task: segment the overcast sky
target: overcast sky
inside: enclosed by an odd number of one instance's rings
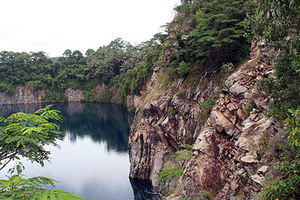
[[[0,0],[0,51],[23,51],[27,52],[32,51],[44,51],[50,56],[61,56],[65,49],[80,50],[83,54],[89,48],[96,49],[101,46],[109,44],[110,41],[119,37],[133,44],[148,40],[156,33],[163,31],[162,26],[171,21],[174,15],[173,8],[180,4],[180,0],[82,0]]]

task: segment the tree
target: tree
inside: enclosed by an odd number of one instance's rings
[[[273,116],[279,119],[285,118],[287,109],[296,109],[300,102],[300,56],[300,0],[293,1],[275,0],[260,0],[258,9],[253,15],[249,17],[249,27],[251,30],[250,37],[253,37],[258,40],[265,40],[269,46],[273,47],[278,50],[280,50],[273,60],[273,64],[275,69],[275,77],[269,77],[260,81],[260,85],[265,91],[271,100],[270,105],[269,103],[270,112]]]
[[[72,55],[72,51],[70,49],[66,49],[63,54],[64,57],[67,58],[71,56]]]
[[[230,1],[226,0],[211,0],[204,2],[202,7],[200,7],[196,14],[197,27],[190,33],[190,38],[188,44],[188,49],[194,60],[201,59],[218,64],[229,62],[233,62],[234,63],[239,61],[240,57],[244,57],[248,48],[248,43],[245,37],[245,30],[242,24],[246,16],[245,4],[246,0],[234,0]]]
[[[20,158],[21,156],[30,160],[33,162],[37,162],[43,166],[45,160],[49,160],[49,156],[50,152],[44,149],[44,145],[49,144],[57,145],[56,142],[57,139],[61,139],[62,133],[57,130],[57,125],[53,122],[62,120],[59,114],[59,111],[50,109],[51,105],[39,110],[34,113],[23,113],[21,112],[13,114],[6,118],[0,117],[0,124],[1,122],[0,131],[0,170],[4,168],[10,161],[15,160]]]
[[[90,48],[90,49],[87,50],[85,54],[87,57],[92,55],[96,52],[94,50]]]

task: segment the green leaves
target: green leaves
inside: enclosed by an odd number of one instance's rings
[[[275,77],[271,77],[263,79],[259,82],[260,86],[263,88],[267,95],[271,100],[270,105],[269,103],[270,112],[272,116],[278,119],[282,119],[286,117],[286,112],[289,108],[296,109],[300,104],[299,92],[300,84],[300,76],[297,72],[300,68],[298,65],[292,65],[296,63],[300,56],[299,52],[295,52],[289,45],[282,48],[274,63],[275,67]]]
[[[289,137],[288,135],[287,142],[288,146],[281,146],[282,151],[281,158],[280,162],[276,162],[275,169],[281,172],[281,176],[275,180],[269,185],[265,186],[262,190],[262,195],[264,199],[269,200],[277,199],[275,198],[286,200],[293,199],[299,197],[300,193],[300,128],[300,109],[295,110],[289,109],[288,117],[284,121],[284,129],[289,132]]]
[[[26,200],[83,200],[72,192],[61,190],[50,190],[45,188],[50,186],[54,187],[55,180],[45,177],[35,177],[26,179],[21,175],[15,175],[8,177],[8,180],[0,179],[0,199]]]
[[[246,53],[243,46],[248,45],[244,36],[245,34],[245,29],[242,25],[246,15],[245,0],[236,0],[232,1],[218,0],[211,0],[205,2],[203,6],[199,8],[196,14],[197,27],[190,33],[190,38],[187,44],[190,54],[194,60],[200,59],[204,59],[211,64],[213,63],[219,65],[223,63],[230,62],[236,63],[241,59],[239,56]],[[235,51],[239,51],[239,53],[235,53]]]
[[[61,117],[58,110],[51,110],[51,105],[49,105],[33,113],[16,113],[6,118],[0,118],[0,170],[4,168],[11,160],[19,159],[19,156],[26,158],[39,163],[43,166],[45,160],[48,160],[50,152],[44,149],[44,144],[50,144],[57,145],[55,140],[59,139],[62,134],[58,129],[56,122],[61,121]],[[13,200],[83,200],[71,192],[60,190],[48,190],[49,186],[55,187],[55,180],[45,177],[36,177],[25,179],[21,173],[24,167],[20,162],[15,168],[8,170],[12,173],[17,172],[17,175],[8,176],[8,180],[0,179],[0,199]]]
[[[0,170],[6,166],[11,160],[17,159],[21,156],[28,159],[39,163],[43,165],[45,160],[48,160],[50,152],[45,150],[43,146],[47,144],[57,145],[56,143],[57,139],[61,139],[62,134],[58,129],[56,122],[61,121],[61,117],[58,110],[51,110],[51,105],[48,106],[33,113],[21,113],[21,112],[13,114],[5,119],[1,117],[0,136]]]
[[[175,164],[170,162],[168,162],[164,164],[164,168],[162,168],[161,173],[160,171],[159,177],[157,181],[157,183],[163,182],[161,181],[167,182],[171,181],[171,179],[178,177],[180,177],[183,173],[184,170],[178,165]]]

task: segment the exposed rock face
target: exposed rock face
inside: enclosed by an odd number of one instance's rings
[[[82,91],[79,89],[67,88],[69,89],[66,89],[64,93],[67,97],[67,101],[70,102],[80,102],[84,97]]]
[[[34,91],[31,87],[27,86],[18,86],[15,91],[14,95],[9,95],[4,92],[0,92],[0,105],[8,105],[27,104],[41,104],[45,93],[42,89],[42,91]],[[65,90],[64,94],[65,94],[67,98],[67,102],[79,102],[83,99],[83,95],[82,90],[69,88]]]
[[[143,106],[143,100],[141,96],[135,95],[128,95],[126,100],[127,104],[127,109],[130,110],[134,109],[135,108],[139,108]]]
[[[7,105],[16,104],[38,104],[42,102],[42,96],[44,95],[44,91],[33,91],[30,87],[26,86],[24,87],[18,86],[16,89],[14,94],[13,95],[9,95],[5,93],[0,93],[0,105],[4,105],[9,104]]]
[[[160,73],[159,71],[155,71],[150,81],[147,85],[147,91],[155,96],[150,95],[145,98],[143,103],[139,98],[137,105],[137,110],[130,134],[129,141],[130,162],[131,164],[130,177],[145,180],[151,180],[153,185],[155,185],[160,171],[166,161],[174,161],[174,152],[178,150],[180,145],[185,143],[185,138],[195,136],[200,133],[200,129],[203,123],[199,122],[199,116],[201,116],[201,110],[199,106],[205,99],[213,95],[214,91],[214,83],[206,78],[209,76],[203,76],[197,85],[195,91],[187,91],[184,97],[180,97],[173,91],[178,91],[182,86],[182,80],[180,80],[162,92],[160,88],[164,86],[156,82]],[[203,88],[203,84],[208,82],[207,86]]]
[[[96,85],[96,86],[93,90],[94,96],[98,96],[102,91],[106,89],[106,88],[105,84],[100,84]]]
[[[264,179],[262,175],[261,171],[265,172],[267,167],[263,169],[257,169],[257,165],[260,161],[258,155],[260,138],[267,132],[274,132],[274,122],[265,116],[266,106],[268,102],[267,98],[263,92],[258,90],[253,87],[259,77],[268,75],[273,70],[272,66],[261,62],[261,60],[251,60],[228,78],[223,93],[213,109],[209,118],[197,139],[193,149],[194,153],[192,160],[187,165],[182,178],[183,186],[183,193],[188,196],[200,196],[203,190],[211,191],[215,197],[214,199],[254,199]],[[256,109],[253,108],[249,117],[245,115],[247,105],[250,101],[254,101]]]
[[[132,127],[129,139],[129,143],[131,170],[130,177],[146,180],[151,180],[154,185],[160,171],[164,163],[174,159],[174,153],[187,137],[193,137],[196,141],[193,148],[193,158],[185,165],[184,173],[180,180],[183,195],[193,197],[201,196],[203,189],[211,192],[215,199],[254,199],[259,191],[268,167],[259,154],[260,140],[266,132],[273,133],[277,131],[274,121],[265,115],[269,101],[263,92],[254,87],[259,78],[268,76],[273,73],[273,67],[271,66],[270,51],[260,47],[260,43],[254,42],[252,46],[251,59],[226,79],[225,85],[217,102],[213,108],[208,118],[203,117],[203,110],[200,105],[221,89],[212,81],[214,73],[206,73],[201,76],[192,91],[188,88],[183,97],[179,98],[176,92],[183,89],[182,79],[180,79],[170,87],[163,89],[163,84],[159,82],[163,70],[155,69],[151,79],[147,85],[147,94],[143,105],[138,106],[135,118],[135,122]],[[169,199],[175,199],[179,196],[172,195]],[[264,167],[258,168],[259,165]]]

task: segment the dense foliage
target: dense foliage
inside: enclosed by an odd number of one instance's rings
[[[282,150],[280,162],[277,162],[275,168],[281,172],[281,176],[276,178],[276,180],[270,185],[268,185],[263,188],[261,196],[266,200],[283,199],[283,200],[296,199],[300,196],[300,109],[296,110],[289,110],[289,114],[288,118],[284,122],[285,126],[285,130],[289,132],[289,135],[287,139],[287,146],[281,146]]]
[[[223,0],[211,0],[206,2],[197,10],[196,15],[197,26],[190,34],[190,38],[188,42],[188,49],[194,60],[203,59],[206,63],[220,65],[220,64],[229,62],[236,63],[248,53],[249,45],[245,37],[245,29],[243,25],[243,22],[246,17],[247,8],[246,4],[247,0],[235,0],[231,1]]]
[[[183,1],[183,4],[177,7],[175,11],[179,12],[172,22],[167,25],[167,31],[170,37],[166,38],[167,43],[164,47],[172,52],[169,62],[170,62],[168,73],[171,80],[180,77],[185,77],[193,66],[197,66],[201,68],[210,68],[219,70],[224,63],[230,63],[237,64],[247,56],[249,52],[249,43],[246,38],[246,29],[244,25],[247,13],[251,11],[252,7],[251,1],[245,0],[236,0],[232,1],[220,0],[196,0],[192,1]]]
[[[145,83],[151,71],[153,64],[157,59],[160,52],[160,48],[159,35],[147,42],[134,46],[120,39],[113,40],[109,45],[100,47],[97,51],[91,49],[87,50],[85,57],[79,50],[73,51],[67,49],[60,58],[50,58],[46,56],[44,52],[32,53],[17,53],[4,51],[0,53],[0,92],[5,92],[11,95],[17,86],[26,84],[30,86],[35,90],[45,90],[45,96],[44,101],[53,102],[65,101],[64,90],[68,88],[77,88],[82,90],[86,100],[91,101],[100,100],[107,101],[112,94],[106,90],[102,96],[98,98],[94,96],[93,90],[97,84],[114,85],[117,89],[118,96],[117,99],[119,103],[123,103],[126,95],[137,93],[142,85]]]
[[[262,80],[260,84],[270,98],[271,100],[270,106],[272,116],[279,118],[283,118],[286,116],[286,112],[288,108],[296,109],[300,102],[300,56],[300,0],[292,1],[268,0],[259,0],[259,6],[256,12],[251,16],[249,18],[248,24],[251,31],[250,38],[254,38],[258,40],[265,40],[268,45],[276,50],[280,50],[274,59],[275,77],[271,77]]]
[[[9,200],[81,200],[83,199],[68,191],[58,190],[50,190],[46,188],[50,185],[54,187],[55,180],[44,177],[35,177],[27,179],[23,178],[23,176],[19,174],[14,175],[10,176],[8,180],[0,180],[0,199]]]
[[[300,150],[300,134],[299,130],[300,124],[300,114],[299,110],[300,100],[300,49],[300,0],[293,1],[275,0],[258,0],[259,6],[256,11],[249,18],[248,24],[251,31],[250,37],[261,41],[265,41],[269,49],[273,48],[278,54],[274,56],[273,63],[275,70],[274,76],[262,79],[259,84],[265,91],[271,101],[269,105],[271,115],[278,119],[288,118],[284,121],[286,131],[290,133],[287,139],[287,145],[280,144],[281,152],[280,161],[276,163],[275,169],[280,172],[280,176],[275,176],[273,181],[269,184],[265,185],[262,190],[261,197],[268,200],[275,199],[298,199],[300,194],[300,164],[299,160]]]

